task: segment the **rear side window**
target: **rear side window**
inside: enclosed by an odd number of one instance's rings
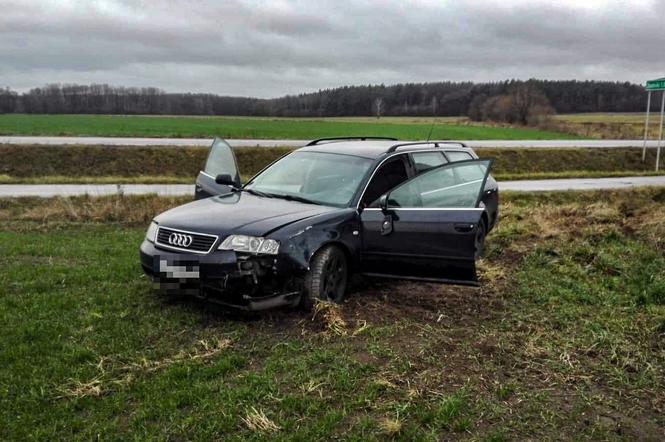
[[[472,155],[467,152],[459,151],[446,151],[446,155],[452,163],[453,162],[475,159],[472,156]]]
[[[421,152],[419,153],[413,153],[412,156],[416,169],[417,173],[419,174],[425,171],[442,165],[448,162],[441,152]]]

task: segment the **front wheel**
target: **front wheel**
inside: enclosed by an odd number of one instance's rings
[[[348,274],[348,267],[346,258],[344,253],[338,246],[330,245],[319,250],[312,259],[310,269],[304,281],[303,293],[301,300],[301,306],[308,309],[311,308],[316,300],[328,301],[338,303],[342,301],[346,290]]]

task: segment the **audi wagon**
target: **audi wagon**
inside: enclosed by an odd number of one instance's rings
[[[365,137],[317,139],[273,162],[243,185],[232,148],[222,139],[214,139],[203,169],[196,178],[195,201],[169,210],[154,218],[139,249],[143,270],[164,288],[193,294],[223,304],[249,310],[260,310],[284,305],[310,307],[315,300],[342,301],[350,275],[356,273],[374,277],[419,280],[452,284],[478,285],[475,261],[482,253],[486,235],[495,226],[498,216],[498,185],[489,173],[493,161],[480,158],[462,143],[446,141],[402,142],[391,138]]]

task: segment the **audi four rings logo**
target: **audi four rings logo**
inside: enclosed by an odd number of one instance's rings
[[[174,246],[186,247],[185,248],[190,246],[193,240],[192,236],[184,234],[176,233],[171,233],[168,238],[168,243]]]

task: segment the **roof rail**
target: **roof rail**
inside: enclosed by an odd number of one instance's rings
[[[435,147],[443,147],[440,145],[457,145],[464,148],[469,147],[465,143],[461,142],[451,141],[429,141],[425,142],[414,142],[402,143],[396,144],[390,147],[386,153],[390,153],[395,152],[398,148],[403,147],[409,146],[428,145],[432,145]]]
[[[359,137],[333,137],[316,139],[309,142],[306,146],[313,146],[321,144],[322,142],[331,141],[358,140],[360,141],[371,140],[379,140],[398,141],[398,138],[389,137],[367,136],[361,136]]]

